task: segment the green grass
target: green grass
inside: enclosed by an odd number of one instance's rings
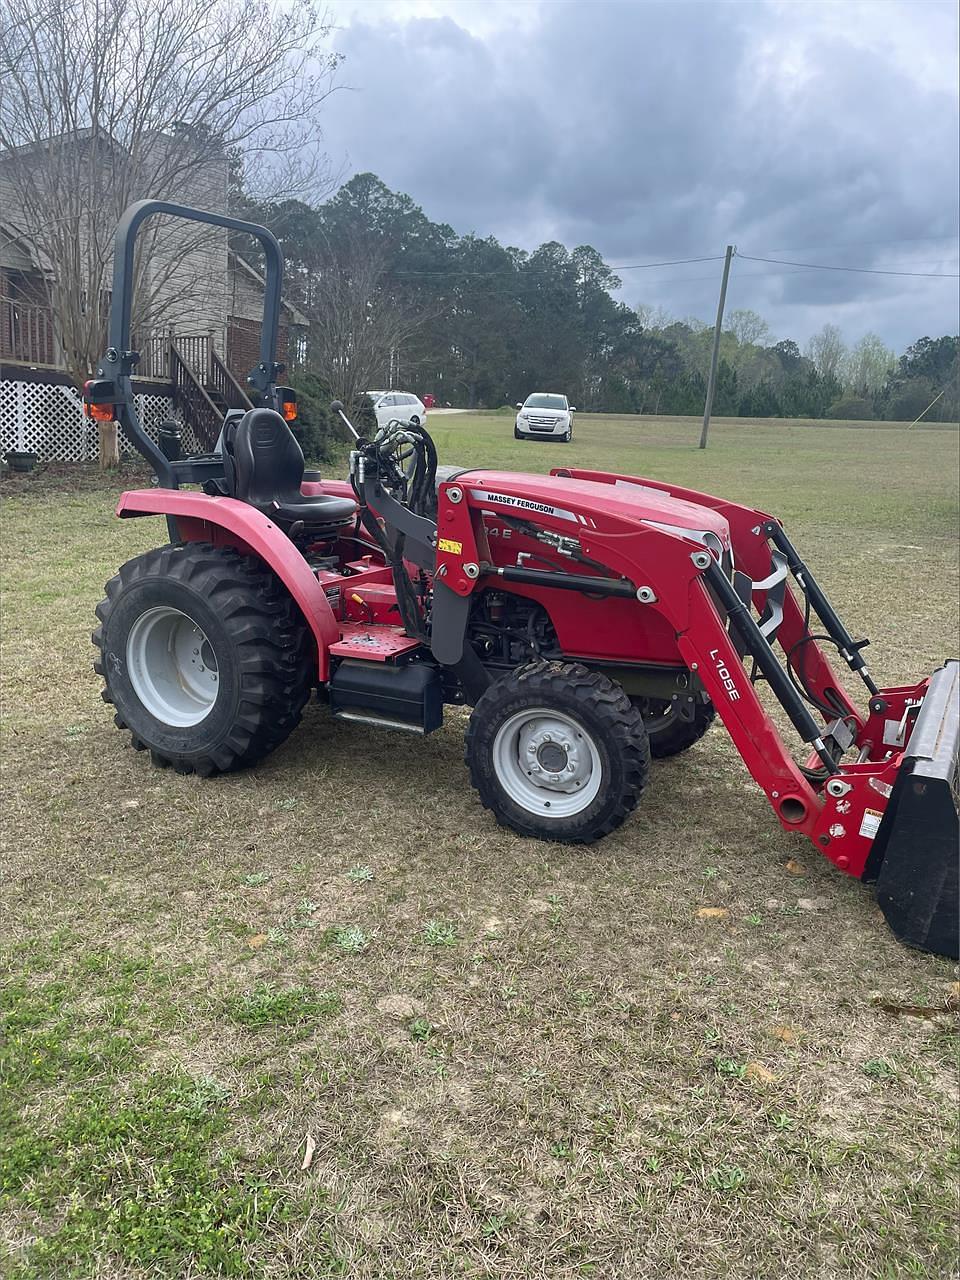
[[[427,421],[442,461],[468,466],[545,471],[555,467],[582,466],[611,471],[629,471],[714,493],[774,512],[789,521],[826,517],[831,526],[849,519],[852,528],[887,529],[930,517],[948,529],[956,508],[956,472],[936,476],[937,467],[956,458],[956,427],[909,428],[902,424],[810,424],[800,420],[760,419],[714,419],[707,450],[697,449],[702,422],[694,418],[579,415],[572,444],[513,440],[513,418],[481,413],[435,416]]]
[[[340,1012],[343,1002],[336,996],[329,993],[314,994],[302,985],[283,990],[276,990],[264,983],[258,983],[252,990],[229,998],[225,1003],[226,1012],[233,1021],[248,1029],[259,1029],[267,1026],[292,1027]]]
[[[640,809],[623,828],[592,849],[543,845],[498,829],[470,791],[462,761],[462,713],[422,742],[404,741],[310,711],[294,737],[255,771],[208,781],[157,771],[113,727],[91,670],[92,611],[116,565],[163,539],[159,520],[115,521],[109,485],[42,474],[9,486],[3,508],[3,885],[0,976],[5,1027],[0,1052],[0,1276],[132,1280],[228,1275],[274,1278],[641,1277],[742,1280],[783,1273],[868,1280],[955,1275],[958,1179],[956,973],[948,963],[898,946],[867,892],[778,826],[719,725],[683,759],[655,766]],[[515,443],[508,414],[433,417],[442,462],[535,470],[574,465],[630,471],[722,493],[780,515],[853,628],[872,635],[871,665],[886,684],[917,678],[957,649],[957,431],[717,419],[704,454],[695,420],[580,417],[572,446]],[[316,1146],[308,1169],[301,1168],[308,1133]]]

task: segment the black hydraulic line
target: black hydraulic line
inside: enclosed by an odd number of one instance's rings
[[[811,572],[800,558],[796,549],[781,526],[773,520],[763,525],[763,532],[785,556],[791,572],[823,624],[850,669],[858,673],[872,697],[878,693],[878,689],[860,652],[870,641],[855,641],[850,634]]]
[[[720,602],[749,654],[754,659],[803,741],[813,745],[821,761],[833,775],[838,769],[838,762],[823,741],[821,727],[817,724],[800,695],[777,658],[749,608],[741,599],[719,563],[710,556],[710,563],[704,572],[704,577]]]
[[[583,593],[609,597],[636,598],[636,587],[626,579],[617,579],[525,568],[517,566],[500,567],[484,563],[481,567],[481,573],[497,576],[509,581],[545,587],[577,591]]]

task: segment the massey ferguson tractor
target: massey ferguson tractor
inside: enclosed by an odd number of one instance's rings
[[[165,516],[168,542],[126,563],[107,585],[93,638],[105,701],[114,705],[116,723],[159,766],[207,775],[255,764],[291,735],[315,689],[337,718],[423,735],[440,729],[447,705],[471,707],[464,746],[470,780],[495,820],[524,836],[559,842],[597,842],[633,812],[648,781],[650,758],[681,754],[704,736],[717,714],[784,830],[803,834],[842,871],[871,884],[896,936],[916,948],[958,957],[958,757],[960,666],[954,659],[914,684],[880,689],[864,661],[865,640],[852,637],[775,515],[637,476],[568,468],[541,475],[441,466],[426,429],[394,423],[354,442],[346,481],[309,472],[290,426],[296,406],[275,358],[283,258],[266,228],[164,202],[145,201],[128,208],[117,230],[109,348],[84,394],[91,416],[115,421],[156,472],[156,486],[122,494],[118,517]],[[256,236],[266,257],[266,285],[260,361],[247,380],[257,408],[228,415],[215,453],[170,459],[138,419],[131,385],[139,355],[128,348],[137,228],[159,213]],[[864,687],[854,701],[830,664],[844,663]]]

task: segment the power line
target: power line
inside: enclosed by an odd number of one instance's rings
[[[760,272],[738,272],[734,278],[738,284],[745,280],[753,279],[774,280],[791,275],[803,274],[805,270],[801,268],[792,271]],[[662,277],[647,281],[647,283],[659,283],[682,287],[690,283],[708,282],[717,283],[717,275],[702,275],[698,277],[681,276],[677,277]]]
[[[818,270],[837,271],[862,274],[875,274],[887,276],[950,279],[960,279],[960,274],[954,273],[914,272],[834,265],[805,263],[793,261],[753,256],[739,252],[737,256],[749,261],[797,267],[809,270]]]
[[[831,264],[819,264],[752,255],[739,252],[735,255],[746,261],[794,268],[793,275],[805,271],[817,270],[911,278],[960,279],[960,273],[923,272],[859,267]],[[392,278],[409,277],[441,279],[446,278],[485,278],[508,277],[518,278],[523,275],[552,274],[552,268],[535,268],[525,265],[491,271],[476,271],[456,269],[434,271],[398,268],[388,273]],[[604,264],[613,273],[720,261],[724,260],[723,255],[704,255],[688,258],[629,264]],[[667,280],[680,284],[714,278],[680,276]],[[752,273],[757,277],[787,274],[781,272]]]
[[[517,267],[494,271],[473,271],[458,269],[443,271],[432,271],[408,269],[398,269],[389,274],[395,276],[454,277],[492,277],[501,275],[530,274],[552,274],[552,268],[533,268],[523,264]],[[711,255],[673,260],[635,264],[604,264],[609,271],[615,272],[717,261],[721,261],[724,255]]]
[[[733,278],[738,286],[743,282],[749,280],[762,280],[773,281],[794,275],[804,274],[811,270],[822,269],[814,267],[797,267],[792,270],[751,272],[743,271],[737,272]],[[717,280],[716,275],[702,275],[698,277],[681,276],[677,277],[661,277],[646,281],[645,283],[667,284],[676,288],[682,288],[692,283],[711,282],[715,284]],[[954,279],[952,276],[935,276],[934,278]],[[747,261],[747,255],[736,255]],[[768,261],[756,259],[750,259],[756,261]]]
[[[960,230],[956,230],[946,235],[930,236],[915,236],[881,239],[835,242],[827,244],[820,243],[812,245],[792,246],[780,246],[764,252],[770,253],[839,248],[857,248],[863,246],[924,242],[944,243],[948,241],[955,244],[960,236]]]
[[[670,261],[616,266],[612,266],[610,270],[617,271],[643,269],[654,267],[678,265],[703,262],[722,261],[725,255],[712,255],[710,256],[696,257]]]

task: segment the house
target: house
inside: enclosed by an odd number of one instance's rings
[[[51,148],[66,156],[66,168],[92,175],[91,188],[123,188],[108,219],[113,224],[126,204],[158,191],[136,187],[123,153],[111,139],[94,141],[85,130],[0,154],[0,456],[12,448],[37,452],[42,459],[83,459],[94,450],[79,400],[77,364],[94,362],[105,347],[110,294],[112,226],[100,230],[101,245],[89,247],[94,235],[77,233],[75,276],[65,305],[65,287],[50,256],[24,191],[48,179]],[[152,219],[144,226],[141,276],[134,316],[134,343],[141,355],[135,387],[148,430],[172,414],[182,422],[186,446],[202,450],[213,447],[225,407],[247,407],[246,377],[258,360],[264,281],[255,266],[229,245],[227,231],[169,219]],[[227,163],[214,154],[193,165],[180,200],[220,212],[227,204]],[[301,344],[308,321],[294,306],[283,304],[277,358],[285,363]],[[190,144],[178,138],[153,138],[154,154],[177,155]],[[84,280],[97,281],[92,300]],[[90,353],[78,360],[78,347]]]

